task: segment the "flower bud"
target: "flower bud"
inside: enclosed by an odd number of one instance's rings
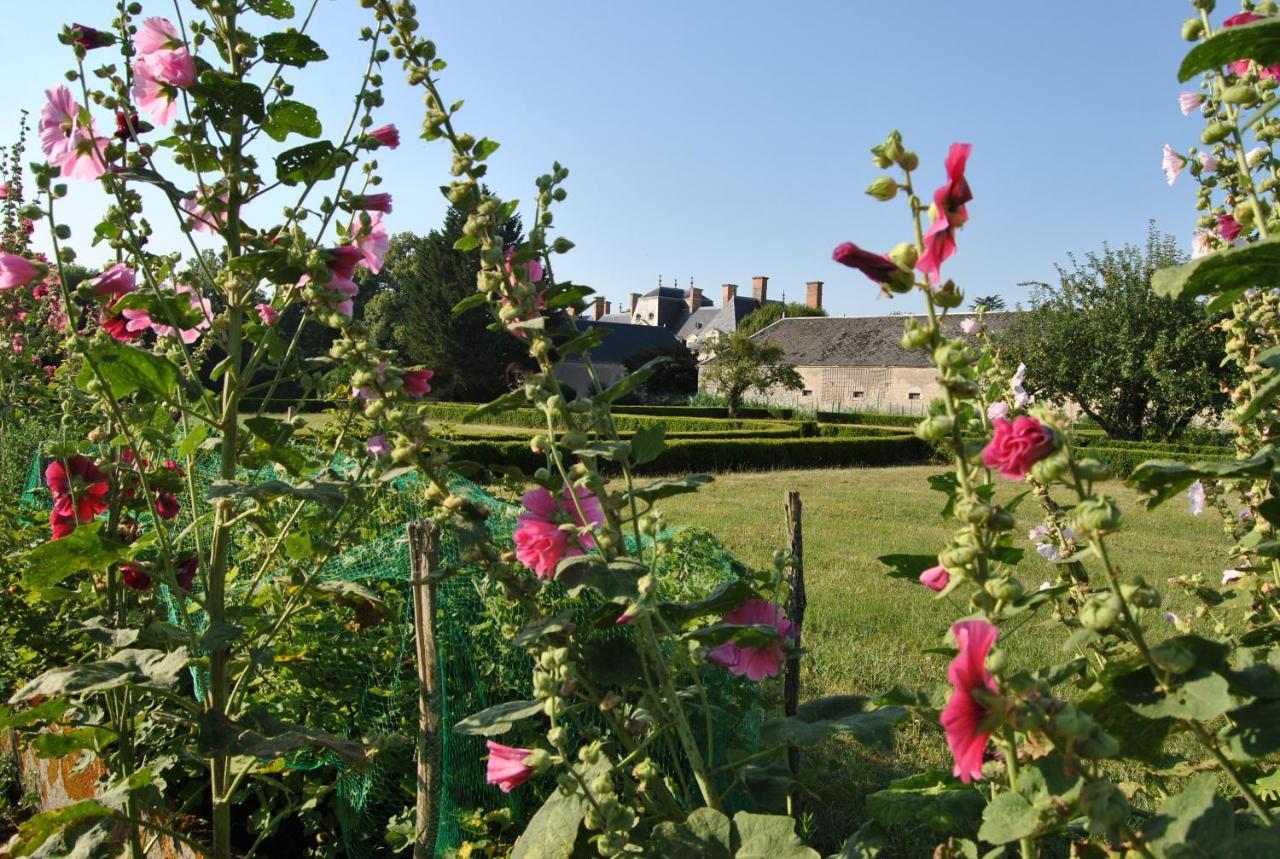
[[[940,564],[951,573],[972,565],[978,554],[976,548],[965,546],[945,548],[938,556]]]
[[[997,676],[1002,675],[1004,670],[1008,665],[1008,658],[1006,652],[1002,649],[997,649],[990,652],[985,662],[986,666],[991,673]]]
[[[1239,84],[1227,88],[1223,91],[1221,97],[1224,102],[1247,107],[1255,104],[1258,100],[1258,95],[1255,89],[1247,85]]]
[[[1010,531],[1015,527],[1016,521],[1013,515],[1008,511],[1002,508],[997,508],[992,513],[987,523],[988,527],[993,531],[1000,532]]]
[[[940,307],[950,309],[960,306],[963,302],[964,298],[962,291],[956,286],[953,280],[949,279],[940,287],[935,289],[933,293],[934,302]]]
[[[1053,716],[1053,729],[1058,732],[1068,737],[1079,737],[1087,734],[1094,730],[1095,724],[1092,718],[1073,704],[1067,704]]]
[[[571,431],[564,434],[561,439],[561,445],[569,449],[576,449],[584,447],[589,443],[589,439],[587,435],[579,431]]]
[[[914,276],[910,271],[900,270],[891,274],[888,279],[881,284],[890,292],[898,294],[904,294],[910,292],[915,286]]]
[[[947,415],[936,415],[925,419],[917,426],[915,432],[918,437],[925,441],[937,441],[950,435],[954,428],[954,419]]]
[[[1191,670],[1195,664],[1195,655],[1183,642],[1175,640],[1167,640],[1152,647],[1150,652],[1152,659],[1159,668],[1172,674],[1181,675]]]
[[[919,165],[919,159],[917,154],[912,151],[905,151],[897,162],[902,169],[909,172],[916,170]]]
[[[1025,591],[1023,584],[1016,578],[1009,577],[995,580],[995,585],[992,589],[989,582],[988,589],[997,599],[1007,603],[1016,600],[1022,596]]]
[[[1085,458],[1077,462],[1076,467],[1077,472],[1081,478],[1091,481],[1100,481],[1108,479],[1112,476],[1111,468],[1101,461],[1094,458]]]
[[[1052,483],[1061,478],[1066,474],[1069,468],[1069,463],[1065,453],[1060,451],[1039,461],[1032,466],[1031,473],[1032,477],[1039,482],[1047,484]]]
[[[1091,830],[1101,834],[1111,827],[1118,826],[1126,822],[1130,813],[1129,803],[1120,789],[1109,781],[1095,780],[1086,783],[1081,790],[1079,800],[1081,810],[1088,816]]]
[[[557,726],[550,729],[547,734],[548,741],[556,748],[562,747],[568,738],[567,730],[561,726]]]
[[[1221,141],[1230,135],[1232,127],[1226,123],[1219,121],[1215,121],[1206,126],[1201,135],[1201,140],[1204,145],[1212,145]]]
[[[919,258],[919,252],[918,248],[914,243],[908,242],[902,242],[889,251],[888,255],[891,260],[904,269],[909,270],[913,270]]]
[[[1232,215],[1242,228],[1246,230],[1250,229],[1254,225],[1255,219],[1255,211],[1252,205],[1248,203],[1240,203],[1233,210]]]
[[[971,349],[962,341],[946,341],[936,348],[933,355],[935,363],[941,367],[952,368],[960,368],[971,362],[973,357]]]
[[[1197,41],[1203,36],[1204,30],[1203,22],[1198,18],[1190,18],[1183,23],[1181,34],[1185,41]]]
[[[891,200],[896,196],[898,189],[898,184],[891,176],[881,176],[874,180],[868,187],[865,193],[882,202]]]
[[[922,324],[913,319],[907,320],[901,342],[904,348],[910,350],[919,349],[927,346],[936,330],[928,324]]]
[[[1144,579],[1138,577],[1132,582],[1121,584],[1120,593],[1129,604],[1139,608],[1156,608],[1160,606],[1162,599],[1160,593],[1146,583]]]
[[[1102,496],[1087,499],[1079,504],[1072,512],[1071,518],[1080,532],[1097,534],[1112,531],[1120,524],[1120,511],[1114,500],[1108,496]]]
[[[1112,627],[1119,618],[1122,607],[1120,599],[1116,594],[1109,592],[1102,592],[1093,595],[1080,609],[1079,618],[1082,624],[1087,628],[1096,632],[1104,632]]]
[[[552,763],[552,757],[549,752],[543,749],[535,749],[523,759],[523,765],[529,767],[539,774],[545,773]]]

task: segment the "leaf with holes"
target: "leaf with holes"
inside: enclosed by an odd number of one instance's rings
[[[287,65],[300,68],[311,62],[318,62],[328,59],[328,54],[310,37],[297,31],[288,31],[266,34],[261,39],[262,57],[265,62]]]

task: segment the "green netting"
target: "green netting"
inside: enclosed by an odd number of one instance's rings
[[[375,591],[392,608],[392,621],[353,630],[332,612],[301,628],[290,628],[277,643],[270,699],[279,718],[355,739],[394,734],[412,736],[417,729],[418,705],[406,523],[422,515],[424,486],[410,475],[395,480],[365,541],[327,562],[318,572],[319,580],[357,582]],[[474,712],[505,700],[531,697],[531,661],[509,638],[523,623],[517,607],[464,566],[462,574],[439,583],[436,600],[442,724],[437,855],[448,856],[462,844],[462,815],[477,809],[508,809],[517,823],[527,818],[555,785],[548,779],[505,795],[485,781],[485,740],[454,734],[447,728]],[[334,769],[345,855],[360,858],[390,854],[384,838],[390,819],[413,807],[414,764],[412,744],[381,754],[369,770],[355,770],[330,753],[304,752],[292,756],[284,766],[294,770]],[[661,558],[658,579],[661,596],[674,599],[707,590],[735,577],[742,568],[711,534],[690,528],[671,534],[671,551]],[[708,695],[718,715],[714,727],[715,766],[726,761],[732,750],[753,748],[765,710],[759,688],[722,671],[708,671]],[[499,547],[510,547],[518,509],[493,497],[476,484],[457,476],[450,487],[486,511],[489,535]],[[571,608],[580,622],[600,605],[590,600],[571,600],[554,583],[542,593],[548,613]],[[42,462],[34,460],[22,502],[47,509],[48,495],[42,487]],[[689,778],[683,758],[673,749],[659,749],[657,761],[677,779]],[[178,601],[161,589],[160,597],[174,622],[188,622],[202,630],[206,618],[193,612],[184,620]],[[461,547],[453,534],[446,531],[439,546],[442,566],[460,565]],[[216,457],[204,457],[196,467],[197,483],[208,484],[218,473]],[[250,483],[276,476],[269,468],[237,475]],[[632,634],[627,626],[610,625],[598,634],[605,638]],[[230,580],[229,601],[246,597],[243,581]],[[517,746],[535,739],[516,732],[503,740]],[[201,695],[205,679],[193,671],[194,694]],[[599,727],[581,723],[575,728],[585,736]],[[741,788],[730,804],[747,806]]]

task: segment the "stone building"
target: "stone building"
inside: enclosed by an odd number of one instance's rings
[[[753,392],[751,396],[779,405],[826,411],[855,411],[921,413],[942,393],[931,358],[921,351],[904,349],[900,341],[907,316],[878,316],[874,317],[785,317],[755,334],[754,339],[782,347],[785,361],[795,366],[805,383],[802,391],[773,390],[763,398]],[[977,318],[975,313],[948,314],[943,325],[944,334],[953,337],[962,335],[961,325],[964,320]],[[986,330],[998,333],[1014,316],[1013,312],[985,313]]]

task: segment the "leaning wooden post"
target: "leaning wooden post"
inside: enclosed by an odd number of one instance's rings
[[[801,634],[807,601],[805,586],[803,562],[802,506],[799,491],[787,491],[785,498],[785,508],[788,537],[788,550],[792,560],[787,614],[794,624],[794,643],[798,648],[801,643]],[[791,660],[787,662],[784,686],[784,712],[787,717],[796,715],[800,694],[800,660]],[[798,747],[793,746],[788,749],[789,764],[793,774],[799,771],[800,754]]]
[[[438,528],[434,522],[410,522],[407,527],[408,533],[417,671],[420,691],[419,698],[420,719],[416,755],[416,813],[413,859],[434,859],[436,826],[438,817],[440,716],[439,711],[439,680],[435,617],[435,584],[428,578],[436,570],[438,562]]]

